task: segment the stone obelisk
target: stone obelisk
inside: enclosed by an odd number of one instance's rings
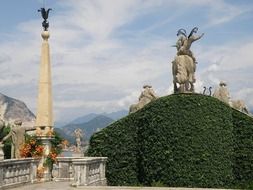
[[[41,35],[43,39],[41,50],[41,58],[40,69],[39,90],[38,96],[37,113],[35,125],[35,126],[43,129],[47,128],[47,130],[44,130],[45,132],[52,128],[54,124],[53,123],[52,99],[52,94],[51,71],[50,56],[50,52],[48,40],[50,36],[49,32],[48,31],[49,24],[47,20],[49,12],[52,9],[48,9],[47,11],[43,8],[41,8],[41,10],[42,16],[44,20],[42,23],[42,27],[43,25],[44,29]]]
[[[36,122],[35,126],[44,128],[47,127],[53,127],[53,121],[52,100],[52,92],[51,87],[52,89],[51,76],[50,53],[49,49],[49,45],[48,41],[49,37],[50,36],[48,31],[43,31],[42,33],[43,43],[42,41],[41,58],[40,69],[39,90],[38,96],[37,113]]]
[[[43,20],[42,25],[44,29],[41,35],[43,39],[41,50],[40,76],[39,81],[39,90],[38,97],[37,112],[35,125],[37,138],[41,140],[44,149],[42,158],[41,159],[37,171],[40,171],[40,175],[41,181],[47,181],[51,180],[51,166],[45,164],[51,151],[51,140],[53,139],[52,135],[53,125],[52,96],[51,72],[50,57],[50,52],[48,40],[50,36],[48,30],[49,24],[47,20],[49,12],[52,9],[45,10],[45,8],[41,8],[40,10]]]

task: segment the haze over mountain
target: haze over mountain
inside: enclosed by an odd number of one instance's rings
[[[91,113],[77,118],[70,122],[70,123],[75,124],[84,123],[89,121],[100,115],[102,115],[110,118],[114,120],[117,120],[127,115],[128,113],[128,111],[126,110],[119,110],[121,111],[117,111],[109,113],[104,112],[104,113],[99,114],[95,113]]]
[[[59,129],[55,128],[62,134],[62,137],[65,136],[67,140],[69,139],[73,139],[75,135],[74,134],[74,130],[78,128],[82,129],[82,130],[84,133],[84,138],[83,140],[87,141],[93,133],[107,126],[113,122],[114,122],[114,120],[106,116],[102,115],[98,115],[86,122],[82,123],[77,123],[79,124],[74,123],[70,123],[66,125]],[[70,141],[74,142],[72,140]]]
[[[111,118],[114,120],[117,120],[122,118],[123,117],[127,116],[128,115],[128,111],[126,110],[119,110],[121,111],[117,111],[109,113],[104,113],[100,114]]]
[[[78,124],[87,122],[93,119],[99,115],[100,114],[93,113],[92,113],[82,116],[79,117],[70,122],[72,124]]]
[[[0,94],[0,118],[7,122],[12,123],[16,120],[19,119],[21,119],[23,123],[23,125],[30,126],[34,125],[35,120],[35,116],[29,109],[24,102],[21,101],[7,96],[1,93]]]
[[[97,131],[107,126],[113,122],[127,115],[129,111],[125,110],[119,110],[121,111],[117,111],[110,113],[106,113],[106,112],[99,114],[95,113],[91,113],[77,118],[73,120],[69,123],[68,124],[60,125],[60,122],[56,122],[57,124],[55,130],[56,131],[65,139],[69,141],[70,143],[74,144],[75,142],[74,130],[78,128],[82,129],[84,133],[84,141],[88,141],[92,134]]]

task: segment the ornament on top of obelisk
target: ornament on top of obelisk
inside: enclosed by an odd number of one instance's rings
[[[38,102],[37,107],[37,113],[35,127],[36,125],[36,132],[37,136],[52,136],[53,122],[52,100],[51,79],[51,74],[50,55],[48,39],[49,39],[50,35],[48,30],[49,26],[48,18],[50,10],[53,10],[49,8],[47,10],[44,8],[39,9],[41,10],[37,10],[42,13],[41,14],[41,15],[44,20],[42,23],[43,30],[41,35],[43,39],[41,51],[40,75],[39,84]]]
[[[44,20],[42,23],[42,27],[44,28],[44,31],[47,31],[49,27],[49,22],[47,21],[49,14],[49,12],[53,9],[50,8],[46,10],[45,8],[42,8],[37,11],[42,13],[41,14],[41,15]]]

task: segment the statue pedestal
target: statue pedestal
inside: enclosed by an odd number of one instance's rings
[[[40,181],[51,181],[52,179],[52,170],[51,166],[46,165],[45,162],[51,150],[51,140],[55,138],[54,137],[46,136],[38,136],[37,139],[41,140],[43,145],[44,149],[43,155],[39,163],[38,169],[37,171],[37,175],[40,179]]]
[[[4,160],[4,154],[3,150],[4,144],[0,144],[0,160]]]

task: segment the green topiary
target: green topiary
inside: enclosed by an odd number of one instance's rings
[[[244,114],[243,114],[236,110],[234,110],[233,113],[234,135],[235,139],[234,150],[235,159],[234,160],[234,174],[236,179],[235,184],[240,186],[243,188],[250,188],[250,186],[252,190],[253,184],[253,123],[253,119]]]
[[[143,140],[139,143],[140,151],[142,156],[140,165],[142,172],[139,179],[144,185],[150,185],[155,181],[159,181],[168,186],[206,187],[221,187],[233,181],[232,164],[231,158],[233,153],[233,147],[231,113],[231,109],[212,97],[195,95],[186,95],[175,95],[162,98],[158,101],[148,105],[142,111],[143,118],[147,119],[138,127],[141,132],[138,138]]]
[[[240,182],[241,186],[252,181],[252,153],[253,120],[244,114],[236,111],[220,101],[212,97],[194,94],[177,94],[163,97],[149,104],[139,111],[124,118],[114,123],[100,132],[93,135],[91,139],[88,154],[92,156],[108,156],[107,173],[108,185],[149,185],[160,184],[168,186],[203,187],[231,187]],[[248,126],[247,131],[242,132],[243,129],[237,128],[238,125]],[[245,155],[244,159],[240,158]]]
[[[137,156],[136,158],[137,151],[137,144],[135,143],[137,137],[136,128],[134,124],[134,119],[133,115],[125,119],[119,120],[112,125],[108,127],[103,129],[99,132],[93,135],[90,140],[90,147],[93,147],[88,149],[88,156],[104,156],[108,157],[107,168],[106,173],[107,179],[110,185],[134,185],[138,183],[138,179],[137,176],[138,172],[137,163]]]

